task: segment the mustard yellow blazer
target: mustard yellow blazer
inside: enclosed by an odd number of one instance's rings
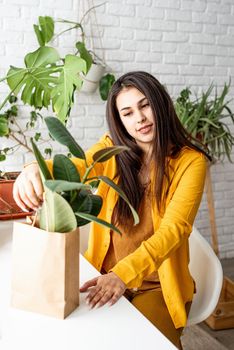
[[[176,328],[184,327],[187,321],[186,317],[185,304],[193,299],[194,283],[188,268],[189,258],[188,237],[192,230],[192,226],[201,201],[204,186],[206,170],[206,161],[203,154],[184,146],[177,158],[169,158],[169,175],[171,183],[167,197],[164,212],[159,215],[155,199],[152,200],[152,214],[154,229],[154,234],[148,239],[142,242],[139,248],[116,264],[112,270],[129,288],[140,287],[144,278],[153,272],[158,271],[163,295],[174,324]],[[96,268],[100,271],[110,243],[110,230],[92,222],[89,239],[88,248],[85,254],[86,259]],[[111,223],[111,218],[118,196],[115,191],[106,184],[101,182],[98,189],[98,193],[103,199],[103,205],[99,217]],[[90,175],[105,175],[113,179],[116,175],[117,169],[115,156],[105,162],[97,164]],[[86,153],[88,165],[93,162],[92,156],[97,150],[114,145],[111,138],[106,134]],[[72,158],[80,173],[84,175],[84,162],[76,158]],[[52,167],[52,161],[46,161],[50,168]],[[150,177],[153,178],[153,172]]]

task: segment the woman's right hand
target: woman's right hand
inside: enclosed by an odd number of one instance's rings
[[[17,178],[14,184],[13,191],[13,195],[14,199],[19,207],[24,211],[28,211],[30,207],[30,209],[36,210],[42,205],[43,199],[43,193],[44,191],[40,175],[39,168],[38,164],[34,163],[24,168],[20,174]]]

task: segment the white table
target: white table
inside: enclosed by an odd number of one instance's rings
[[[147,349],[172,350],[177,348],[148,321],[126,298],[122,297],[116,304],[111,307],[106,305],[98,309],[89,309],[85,302],[85,293],[80,294],[80,306],[69,316],[65,320],[61,320],[50,317],[37,314],[16,309],[10,307],[11,258],[11,232],[12,222],[0,222],[0,350],[22,349],[27,350],[67,349],[71,350],[76,349],[89,350],[93,349],[102,350],[122,350],[129,349],[138,350]],[[80,254],[81,274],[81,279],[80,284],[98,275],[98,272]]]

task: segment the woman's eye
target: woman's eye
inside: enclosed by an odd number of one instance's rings
[[[131,113],[130,111],[129,113],[122,115],[125,117],[129,116]]]
[[[142,108],[148,107],[149,106],[148,102],[147,104],[142,105]]]

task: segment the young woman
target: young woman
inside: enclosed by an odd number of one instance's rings
[[[103,163],[97,165],[96,174],[106,174],[119,184],[139,214],[140,223],[134,227],[129,206],[102,182],[98,190],[104,201],[99,217],[117,225],[123,233],[121,236],[92,222],[88,249],[85,257],[103,274],[85,283],[81,288],[81,292],[87,292],[87,302],[91,308],[101,306],[107,303],[113,305],[123,294],[137,308],[163,333],[180,349],[180,338],[183,328],[186,324],[187,316],[193,296],[195,285],[188,268],[189,260],[188,238],[201,200],[205,180],[206,164],[205,153],[192,144],[187,134],[176,115],[171,99],[163,86],[150,74],[138,71],[128,73],[119,78],[114,84],[108,98],[106,115],[109,127],[109,134],[105,134],[87,153],[88,159],[92,160],[92,154],[99,149],[113,145],[126,145],[131,149]],[[16,181],[14,188],[14,196],[17,203],[21,208],[37,208],[41,202],[43,190],[37,164],[31,164],[25,168]],[[79,160],[73,159],[74,163],[79,167]]]

